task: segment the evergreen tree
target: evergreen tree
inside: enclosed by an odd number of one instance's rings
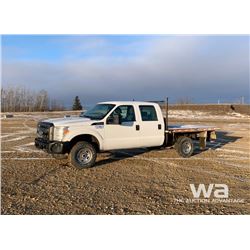
[[[80,100],[78,96],[76,96],[74,100],[73,106],[72,109],[75,110],[82,110],[82,106]]]

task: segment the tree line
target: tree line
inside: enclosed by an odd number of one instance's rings
[[[55,99],[49,97],[48,92],[45,90],[36,91],[32,91],[24,87],[9,87],[7,88],[1,88],[1,112],[23,112],[46,111],[56,111],[65,110],[63,103]]]

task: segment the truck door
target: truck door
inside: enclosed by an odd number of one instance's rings
[[[140,120],[141,118],[140,126],[140,130],[144,144],[145,147],[157,146],[161,146],[164,142],[164,123],[162,114],[160,108],[157,108],[153,105],[139,105],[140,115],[141,115]]]
[[[141,134],[137,124],[136,124],[138,117],[136,117],[135,110],[133,105],[121,105],[116,108],[109,116],[106,120],[104,136],[104,150],[120,149],[133,148],[137,148],[142,146],[142,140],[139,139]]]

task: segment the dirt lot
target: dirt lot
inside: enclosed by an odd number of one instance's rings
[[[36,113],[32,114],[15,114],[14,118],[2,119],[1,147],[1,214],[8,214],[250,214],[250,139],[249,117],[235,114],[227,114],[220,116],[210,116],[204,112],[203,117],[200,113],[192,115],[185,111],[179,113],[171,113],[170,118],[172,123],[187,124],[202,124],[215,125],[221,128],[216,142],[208,145],[208,150],[201,152],[197,149],[193,157],[186,159],[180,158],[174,149],[153,149],[123,150],[118,152],[106,153],[98,156],[96,167],[85,170],[78,170],[72,167],[64,160],[55,160],[48,155],[35,149],[33,143],[36,131],[35,127],[38,120],[49,115]],[[189,185],[192,183],[196,185],[203,183],[207,185],[211,183],[227,184],[229,189],[229,200],[191,200],[193,196]],[[49,116],[59,116],[56,113]]]

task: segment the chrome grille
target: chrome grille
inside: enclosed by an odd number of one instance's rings
[[[43,139],[46,140],[50,140],[52,137],[53,128],[53,124],[52,123],[44,122],[39,122],[37,128],[37,135],[38,137]]]

